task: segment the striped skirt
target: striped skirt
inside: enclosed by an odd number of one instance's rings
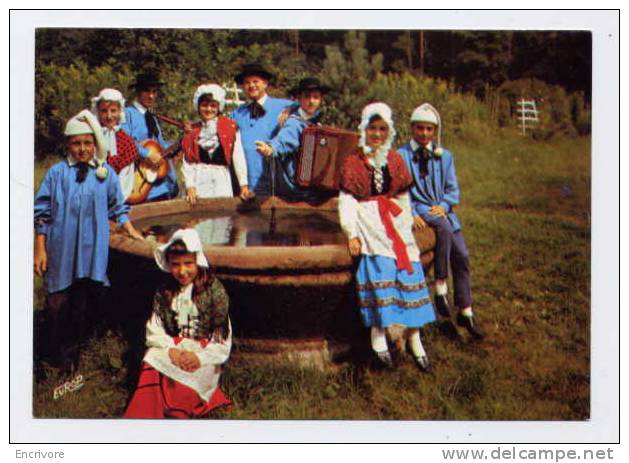
[[[357,272],[357,285],[359,305],[363,324],[367,327],[375,326],[382,327],[387,327],[394,324],[410,327],[420,327],[436,319],[429,292],[424,276],[423,270],[420,262],[412,262],[413,273],[409,274],[406,270],[398,270],[395,259],[381,256],[362,255]]]

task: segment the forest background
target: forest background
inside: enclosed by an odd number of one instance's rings
[[[535,98],[543,120],[533,134],[537,139],[559,134],[575,135],[590,133],[591,35],[587,32],[402,31],[164,30],[152,29],[39,29],[36,38],[36,150],[38,158],[61,150],[59,141],[67,116],[81,110],[102,87],[114,87],[126,92],[136,73],[149,68],[159,71],[166,84],[158,110],[173,117],[194,117],[190,102],[196,86],[204,82],[230,83],[245,62],[258,62],[268,67],[276,76],[271,93],[284,96],[302,77],[315,75],[333,88],[326,101],[324,122],[354,130],[363,106],[370,101],[382,100],[392,105],[398,120],[407,120],[418,101],[429,101],[439,108],[448,124],[445,135],[467,135],[474,139],[488,135],[490,130],[515,125],[516,102],[519,97]],[[407,138],[408,128],[401,124],[400,140]]]
[[[324,101],[324,123],[355,130],[363,104],[380,99],[393,107],[399,145],[409,138],[408,118],[416,105],[428,100],[440,110],[444,127],[444,145],[455,153],[463,204],[458,209],[471,255],[476,314],[488,336],[482,343],[449,341],[435,325],[423,330],[424,342],[434,367],[433,376],[420,375],[408,360],[393,372],[379,372],[359,362],[343,363],[326,372],[284,364],[262,365],[244,361],[235,351],[223,377],[223,386],[234,402],[233,407],[212,417],[244,419],[385,419],[584,420],[590,418],[590,127],[592,56],[589,31],[378,31],[95,29],[39,29],[36,36],[35,142],[35,188],[48,167],[63,155],[62,132],[66,119],[89,105],[90,99],[103,87],[116,87],[129,97],[128,87],[137,72],[149,68],[158,69],[165,84],[157,110],[172,117],[195,118],[191,102],[195,86],[208,81],[230,84],[244,62],[261,62],[277,76],[270,93],[282,97],[302,77],[315,75],[333,89]],[[62,379],[55,370],[36,360],[33,404],[35,417],[120,417],[134,387],[125,359],[125,343],[115,331],[93,339],[81,362],[86,384],[80,391],[52,401],[53,391]],[[523,136],[516,119],[519,98],[536,99],[541,121]],[[36,277],[34,305],[37,321],[45,294],[41,280]],[[169,127],[165,128],[174,139],[177,130]]]

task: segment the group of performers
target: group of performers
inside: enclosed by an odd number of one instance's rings
[[[86,316],[103,301],[102,292],[109,283],[106,274],[110,220],[115,220],[133,239],[144,239],[128,219],[129,204],[178,197],[177,173],[168,154],[182,151],[183,196],[193,205],[199,198],[238,196],[244,201],[274,193],[290,201],[314,201],[330,197],[330,193],[300,186],[295,179],[297,157],[304,128],[318,124],[322,99],[330,89],[314,78],[303,79],[290,93],[296,100],[274,98],[266,93],[273,75],[258,64],[247,64],[235,78],[249,100],[225,116],[226,90],[214,83],[199,85],[191,100],[200,120],[180,124],[185,133],[173,151],[165,140],[155,106],[162,83],[156,74],[140,73],[133,84],[134,100],[129,106],[119,90],[103,89],[92,101],[92,110],[83,110],[68,121],[64,132],[67,158],[49,168],[35,197],[35,273],[45,275],[50,360],[68,373],[78,368],[80,343],[86,339]],[[455,318],[448,296],[447,275],[453,274],[456,322],[476,338],[484,337],[473,314],[469,272],[469,256],[454,207],[459,203],[459,191],[452,154],[441,146],[441,121],[438,111],[427,102],[418,106],[410,116],[411,141],[395,150],[395,132],[392,109],[380,101],[363,108],[357,149],[346,157],[340,170],[338,205],[341,227],[348,240],[348,253],[357,259],[356,282],[362,323],[369,328],[375,362],[386,368],[394,368],[385,329],[393,325],[405,326],[409,349],[420,372],[432,370],[418,329],[436,319],[412,228],[434,227],[437,238],[435,253],[435,305],[440,315]],[[185,417],[200,416],[230,401],[218,386],[222,364],[228,360],[232,340],[228,296],[203,253],[199,236],[193,228],[176,231],[167,243],[155,248],[156,265],[172,277],[167,285],[154,293],[153,314],[146,326],[147,349],[138,385],[124,416],[134,418]],[[164,171],[138,183],[138,169]]]

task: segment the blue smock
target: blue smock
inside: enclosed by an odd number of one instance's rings
[[[263,105],[265,115],[257,119],[251,118],[249,104],[243,104],[234,110],[231,116],[237,123],[240,130],[241,138],[247,164],[248,176],[248,185],[250,189],[261,195],[269,195],[271,191],[271,179],[269,162],[257,151],[255,142],[260,141],[268,143],[278,131],[278,117],[283,110],[296,103],[290,100],[267,96]]]
[[[459,204],[460,191],[455,171],[453,154],[444,148],[442,155],[437,157],[432,154],[427,161],[428,175],[421,177],[419,163],[413,161],[413,146],[418,147],[415,143],[409,143],[399,148],[398,152],[402,157],[413,178],[413,184],[410,190],[412,212],[414,216],[421,216],[426,222],[431,223],[439,218],[437,216],[429,214],[430,207],[437,205],[443,207],[452,226],[454,232],[462,229],[459,220],[453,211],[453,207]]]
[[[128,106],[124,108],[126,121],[120,127],[125,131],[135,140],[137,149],[139,154],[142,158],[146,158],[149,153],[148,149],[140,145],[140,142],[149,139],[149,134],[145,119],[145,115],[135,106]],[[171,160],[168,160],[170,166],[168,175],[159,183],[153,186],[150,191],[148,196],[147,201],[151,201],[157,198],[167,197],[172,198],[176,196],[178,192],[176,171]],[[159,123],[157,123],[158,135],[156,139],[162,148],[166,148],[170,145],[163,137],[163,133]]]
[[[34,208],[35,232],[46,236],[46,247],[48,259],[48,269],[45,275],[47,290],[50,294],[67,288],[77,279],[86,278],[109,285],[106,273],[108,260],[109,242],[109,220],[116,220],[120,225],[128,221],[127,214],[130,208],[124,201],[118,177],[113,169],[105,163],[108,173],[107,177],[102,181],[96,177],[94,167],[90,166],[86,179],[81,184],[76,181],[76,163],[72,167],[66,159],[52,166],[47,172],[35,197]]]

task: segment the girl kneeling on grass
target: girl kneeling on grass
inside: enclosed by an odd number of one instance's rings
[[[385,328],[394,325],[407,326],[406,336],[417,367],[424,372],[428,372],[430,368],[427,356],[420,339],[419,327],[435,320],[435,314],[431,303],[420,260],[420,253],[412,233],[413,220],[411,215],[408,189],[412,182],[410,175],[399,154],[391,148],[395,135],[390,107],[383,103],[372,103],[363,109],[361,122],[359,148],[345,159],[341,171],[339,210],[341,226],[348,238],[349,253],[353,256],[360,256],[356,277],[360,311],[364,325],[371,328],[371,343],[378,362],[385,367],[393,367],[393,362],[387,346]]]
[[[155,249],[155,258],[160,269],[171,274],[169,282],[155,293],[153,304],[153,313],[146,327],[146,341],[148,349],[145,356],[137,388],[125,413],[125,418],[190,418],[203,416],[219,406],[232,404],[218,385],[223,364],[229,357],[232,342],[230,321],[228,315],[229,299],[224,287],[214,275],[203,252],[199,237],[195,229],[180,229],[174,233],[169,242]]]

